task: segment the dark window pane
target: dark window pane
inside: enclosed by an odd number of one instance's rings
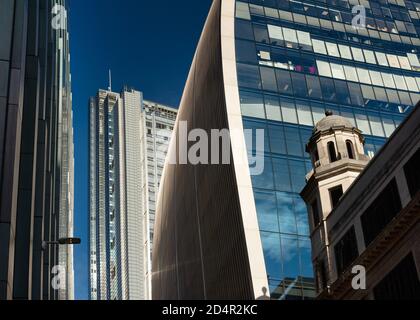
[[[346,81],[334,80],[335,85],[336,89],[337,99],[339,103],[344,104],[351,104],[351,102],[349,92]]]
[[[236,47],[237,61],[240,62],[255,64],[257,63],[257,58],[255,45],[254,43],[249,41],[237,40],[236,43]]]
[[[329,159],[331,163],[335,162],[339,159],[337,159],[337,155],[335,145],[333,142],[329,142],[328,145]]]
[[[283,129],[283,126],[273,125],[269,125],[269,135],[270,139],[271,151],[274,153],[283,154],[287,154],[286,148],[285,137]]]
[[[420,300],[420,282],[414,259],[412,254],[409,254],[403,261],[380,282],[374,290],[374,295],[376,300],[398,300],[402,301],[413,300]]]
[[[326,101],[330,101],[335,102],[336,100],[336,94],[333,80],[321,77],[320,79],[323,96]]]
[[[307,89],[305,77],[303,74],[293,73],[292,71],[291,75],[294,91],[295,98],[296,97],[306,97],[308,92]]]
[[[238,80],[239,86],[244,87],[256,89],[261,89],[261,81],[260,77],[259,68],[256,66],[249,65],[237,63]]]
[[[239,38],[246,39],[254,41],[254,38],[252,25],[250,22],[236,19],[236,36]]]
[[[343,196],[343,189],[341,185],[340,186],[333,188],[329,190],[331,200],[331,204],[333,209],[337,206],[340,201],[342,196]]]
[[[381,192],[381,193],[375,201],[371,205],[361,218],[365,241],[366,246],[370,245],[374,240],[391,221],[401,210],[402,206],[397,185],[395,179]]]
[[[314,226],[317,227],[320,223],[320,215],[319,211],[318,202],[319,201],[315,200],[314,201],[311,205],[312,216],[313,218]]]
[[[356,236],[355,229],[353,226],[344,236],[338,243],[335,247],[335,255],[337,271],[339,275],[347,269],[353,262],[358,256],[358,250]]]
[[[270,43],[266,26],[254,25],[254,31],[255,41],[258,42],[269,44]]]
[[[277,80],[278,85],[278,89],[280,93],[285,94],[293,95],[293,89],[289,71],[280,70],[276,70]]]
[[[314,76],[307,75],[306,78],[306,80],[308,88],[308,96],[312,98],[321,99],[322,99],[322,92],[319,80],[319,78]]]
[[[420,189],[420,149],[417,150],[417,151],[404,167],[405,174],[410,192],[413,198]]]
[[[285,129],[284,127],[285,131],[286,143],[289,156],[290,155],[303,157],[303,151],[298,128],[294,127],[290,127],[286,126]]]

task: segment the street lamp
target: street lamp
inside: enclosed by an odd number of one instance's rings
[[[46,251],[49,246],[69,245],[77,245],[81,244],[81,239],[79,238],[62,238],[57,241],[43,241],[42,244],[42,250],[45,251]]]

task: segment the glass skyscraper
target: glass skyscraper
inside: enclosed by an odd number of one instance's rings
[[[29,0],[1,0],[0,6],[0,225],[0,299],[43,300],[74,299],[73,250],[71,246],[60,246],[52,245],[42,250],[42,241],[55,242],[59,239],[73,236],[73,211],[74,183],[72,95],[71,85],[69,35],[67,21],[68,0],[33,1]],[[53,288],[52,281],[57,275],[56,266],[61,267],[61,286]],[[51,23],[56,19],[60,23]]]
[[[244,128],[265,129],[267,142],[265,171],[263,175],[253,177],[252,181],[272,298],[290,298],[313,297],[311,251],[306,207],[299,194],[305,183],[304,177],[312,168],[310,158],[305,149],[314,125],[324,117],[325,110],[329,110],[348,119],[366,135],[366,152],[373,156],[420,99],[420,64],[418,59],[420,24],[420,3],[409,1],[324,0],[317,1],[251,0],[248,2],[236,0],[236,47],[237,69]],[[352,25],[353,18],[352,8],[359,5],[366,9],[366,25],[357,28]]]
[[[89,224],[90,228],[90,300],[138,300],[149,299],[151,294],[150,278],[151,262],[151,246],[153,234],[154,216],[156,197],[165,158],[176,115],[176,109],[144,100],[141,92],[125,88],[120,94],[105,90],[100,90],[95,98],[91,98],[89,104],[90,134],[89,138],[90,154],[89,198],[90,202]]]
[[[264,174],[251,176],[249,169],[244,167],[242,153],[252,156],[257,152],[250,141],[231,139],[232,163],[228,166],[166,164],[157,212],[153,268],[153,296],[160,299],[217,298],[260,298],[267,288],[272,299],[313,299],[315,294],[307,209],[299,194],[305,185],[305,176],[312,168],[311,160],[304,150],[315,124],[324,117],[327,109],[346,118],[366,135],[366,152],[372,157],[420,99],[420,64],[419,59],[420,3],[413,1],[324,0],[320,1],[255,0],[245,1],[215,0],[199,43],[181,103],[178,121],[188,121],[188,129],[200,128],[208,131],[219,128],[265,130]],[[356,14],[351,13],[354,6],[364,6],[366,14],[366,25],[352,26]],[[175,126],[175,137],[179,137],[179,122]],[[178,154],[175,144],[170,152]],[[192,285],[186,274],[194,278]]]

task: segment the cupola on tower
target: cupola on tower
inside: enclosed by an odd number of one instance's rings
[[[328,244],[326,219],[338,203],[343,195],[364,169],[370,160],[364,153],[364,137],[361,131],[345,118],[335,115],[331,112],[326,112],[326,117],[318,122],[307,145],[306,150],[311,156],[313,169],[306,177],[307,183],[301,194],[308,207],[313,250],[313,257],[318,257],[319,261],[314,261],[315,273],[318,281],[325,282],[327,277],[327,253]]]

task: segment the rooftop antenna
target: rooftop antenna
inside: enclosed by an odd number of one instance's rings
[[[110,68],[109,70],[109,84],[108,91],[110,91],[111,93],[112,89],[112,73]]]

